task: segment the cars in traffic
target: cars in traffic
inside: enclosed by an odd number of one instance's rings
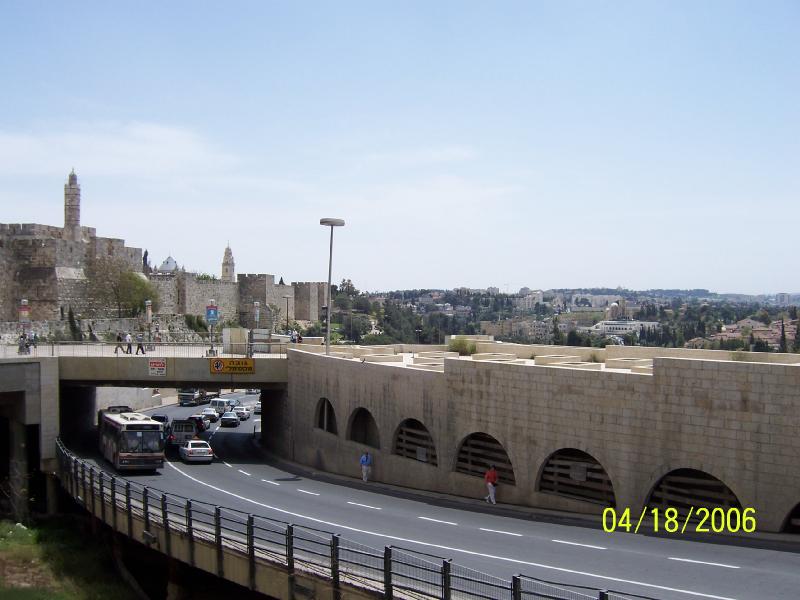
[[[213,462],[213,451],[210,445],[205,440],[191,440],[179,447],[179,454],[181,459],[185,462],[194,462],[209,463]]]
[[[221,427],[225,427],[229,426],[238,427],[240,423],[240,418],[236,413],[232,412],[225,412],[220,419],[220,423]]]
[[[210,403],[210,408],[214,409],[218,415],[218,416],[222,416],[223,413],[228,411],[229,405],[227,399],[217,398],[219,399],[212,399]]]
[[[245,392],[247,395],[260,394],[261,390],[259,389],[246,389],[246,392]]]
[[[170,420],[168,415],[164,414],[153,414],[149,416],[151,417],[150,418],[156,421],[163,423],[165,426],[169,424]]]
[[[262,411],[262,408],[261,401],[258,401],[254,406],[253,412],[256,414],[260,415]]]
[[[215,408],[210,407],[206,407],[201,411],[201,415],[206,418],[212,423],[216,423],[219,419],[219,415]]]
[[[208,391],[204,389],[196,388],[182,388],[178,390],[178,398],[180,406],[196,406],[200,404],[204,404],[209,402],[215,398],[219,398],[219,391]]]
[[[205,431],[210,427],[210,420],[206,417],[200,414],[191,415],[188,419],[196,423],[198,433]]]
[[[166,443],[171,446],[181,446],[187,442],[195,438],[198,432],[197,426],[196,422],[188,419],[173,419],[166,431]]]
[[[246,407],[242,406],[238,406],[233,409],[233,411],[242,421],[250,419],[250,411]]]

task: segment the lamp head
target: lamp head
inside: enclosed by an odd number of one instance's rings
[[[321,218],[320,221],[320,225],[327,226],[336,227],[340,227],[345,225],[345,221],[343,219],[333,218]]]

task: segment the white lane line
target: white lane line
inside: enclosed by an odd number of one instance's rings
[[[232,465],[224,461],[222,461],[224,465],[230,468],[233,468]]]
[[[355,502],[349,501],[348,500],[347,504],[366,508],[376,510],[383,510],[379,507],[377,507],[363,504]]]
[[[433,518],[425,517],[421,516],[417,518],[428,521],[457,526],[458,524],[454,522],[446,521]]]
[[[251,476],[251,474],[240,469],[238,469],[238,473],[239,472],[247,476]]]
[[[276,482],[263,479],[261,479],[261,481],[272,485],[279,486],[280,484]]]
[[[482,531],[501,534],[513,536],[518,537],[522,537],[522,534],[504,531],[485,528],[478,528]]]
[[[739,569],[740,567],[738,566],[719,563],[702,561],[675,557],[668,557],[669,561],[670,560],[693,563],[720,567],[732,569]]]
[[[551,539],[552,542],[570,545],[583,547],[600,550],[606,550],[607,548],[599,546],[579,543],[555,539]]]
[[[318,496],[321,494],[313,492],[298,488],[297,491],[303,493],[310,495]]]
[[[445,551],[453,552],[542,569],[594,578],[602,580],[628,584],[666,591],[680,593],[700,598],[705,598],[713,600],[737,600],[730,597],[716,595],[633,580],[626,579],[584,571],[518,559],[439,544],[373,531],[361,529],[348,525],[305,515],[257,501],[213,485],[190,475],[168,460],[167,465],[195,483],[245,502],[286,515],[345,530],[400,542],[416,544]]]

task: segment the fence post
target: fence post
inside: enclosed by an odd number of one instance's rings
[[[131,495],[130,482],[126,481],[125,486],[125,500],[127,520],[127,531],[128,537],[133,538],[132,521],[132,516]]]
[[[83,496],[83,504],[85,508],[88,503],[87,483],[86,470],[86,463],[81,463],[81,476]]]
[[[599,590],[598,595],[598,600],[608,600],[608,591],[606,590]]]
[[[105,525],[105,506],[104,483],[104,472],[100,470],[99,475],[99,485],[101,509],[101,520]]]
[[[391,546],[386,546],[384,552],[384,596],[385,600],[393,600],[392,577],[392,550]]]
[[[330,550],[330,560],[332,584],[334,590],[339,590],[340,586],[339,559],[339,555],[340,539],[338,534],[331,535]]]
[[[247,523],[247,545],[248,555],[249,577],[249,586],[251,590],[255,590],[256,586],[256,575],[255,552],[254,516],[249,513]]]
[[[217,560],[217,575],[222,578],[224,575],[224,567],[223,563],[224,559],[223,552],[222,534],[221,527],[221,512],[220,507],[215,506],[214,518],[215,530],[215,537]]]
[[[287,570],[290,574],[294,572],[293,540],[294,535],[294,527],[292,524],[288,524],[286,531],[286,540],[285,542],[286,550]]]
[[[149,492],[147,487],[144,487],[142,494],[143,495],[142,502],[143,509],[144,527],[145,532],[149,533],[150,529],[149,504]]]
[[[512,577],[512,600],[522,600],[522,594],[521,577],[518,575]]]
[[[112,520],[112,524],[115,534],[117,530],[117,514],[116,491],[116,477],[112,475],[111,480],[111,498]]]
[[[78,487],[79,479],[79,474],[78,463],[77,461],[73,456],[72,461],[72,465],[73,477],[72,475],[73,483],[73,497],[77,500],[79,496],[79,491]]]
[[[161,511],[162,525],[165,538],[165,548],[167,556],[171,557],[171,538],[168,514],[167,497],[166,493],[162,493],[161,498]]]
[[[442,600],[451,600],[451,565],[452,563],[450,559],[445,559],[442,561],[441,576]]]
[[[94,480],[94,468],[90,468],[89,479],[90,497],[91,509],[91,513],[94,517],[96,513],[95,501]]]
[[[193,568],[195,565],[195,552],[192,519],[192,501],[187,499],[185,507],[185,516],[187,537],[189,546],[189,563]]]

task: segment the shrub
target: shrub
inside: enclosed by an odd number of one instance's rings
[[[474,354],[476,351],[476,344],[464,338],[455,338],[450,341],[448,348],[449,351],[454,352],[458,352],[460,356],[465,356]]]

